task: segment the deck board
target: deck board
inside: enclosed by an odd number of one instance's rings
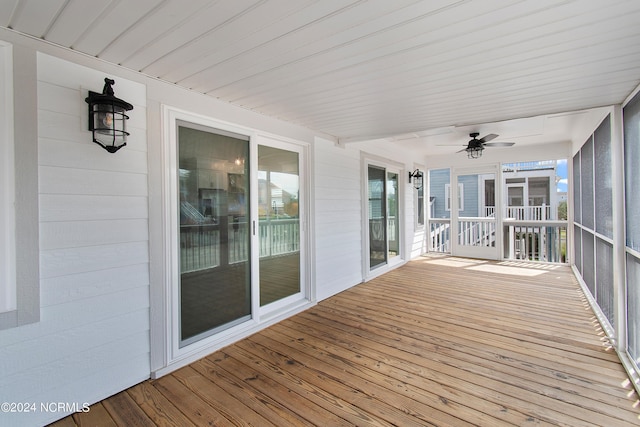
[[[158,426],[166,427],[179,426],[177,425],[186,427],[195,426],[182,412],[182,411],[166,398],[150,381],[146,381],[127,390],[127,392],[154,423]]]
[[[606,338],[569,267],[472,260],[449,257],[421,257],[395,270],[319,303],[310,309],[225,348],[158,380],[149,380],[93,406],[88,414],[75,414],[58,425],[86,425],[168,425],[345,426],[349,425],[402,426],[631,426],[640,424],[640,404],[625,372]]]
[[[123,391],[102,402],[105,408],[117,425],[127,425],[133,427],[152,427],[156,425],[137,404],[129,394],[125,391]]]

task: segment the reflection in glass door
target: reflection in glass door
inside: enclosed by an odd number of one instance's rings
[[[299,153],[277,148],[258,145],[258,203],[260,258],[259,262],[260,294],[260,306],[264,306],[301,292],[300,267],[300,256]]]
[[[373,166],[368,166],[368,203],[369,249],[369,264],[370,270],[387,262],[386,230],[386,224],[385,169]]]
[[[398,174],[394,172],[387,172],[386,194],[387,204],[387,216],[388,250],[388,258],[392,258],[400,255],[400,235],[398,209],[398,205],[399,201],[398,196]]]
[[[250,262],[251,238],[248,227],[249,203],[249,140],[245,136],[179,122],[178,131],[179,240],[180,291],[179,295],[180,347],[184,346],[245,321],[251,317],[251,273]]]
[[[368,222],[369,250],[369,266],[370,270],[389,263],[389,261],[400,257],[400,228],[399,205],[399,192],[398,173],[389,171],[382,167],[369,165],[367,175]]]

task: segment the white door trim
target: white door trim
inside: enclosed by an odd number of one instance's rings
[[[281,141],[299,145],[307,158],[309,154],[308,144],[269,134],[165,105],[161,105],[162,133],[161,153],[160,194],[156,194],[161,200],[160,224],[154,226],[153,231],[162,233],[162,237],[157,240],[161,242],[163,248],[156,252],[162,259],[153,264],[155,271],[150,272],[153,279],[150,286],[150,326],[152,378],[158,378],[281,320],[306,309],[314,304],[309,297],[271,311],[262,317],[252,301],[252,318],[247,321],[214,335],[180,348],[179,333],[177,288],[176,284],[179,279],[178,256],[178,194],[177,175],[178,163],[176,139],[177,135],[177,122],[181,121],[247,136],[251,146],[268,138],[273,141]],[[306,158],[301,161],[301,166],[306,168],[301,171],[301,200],[304,196],[305,217],[301,221],[305,227],[308,222],[310,190],[306,176],[309,162]],[[257,185],[252,185],[250,196],[252,203],[250,221],[257,221]],[[306,295],[314,295],[313,285],[307,273],[305,277],[306,283]],[[250,148],[252,167],[257,167],[257,150]],[[305,251],[311,242],[305,237]],[[257,176],[255,170],[251,170],[252,178]],[[259,307],[258,293],[251,297],[257,299]]]
[[[502,182],[501,169],[499,164],[481,165],[477,167],[464,167],[452,168],[451,173],[451,186],[452,190],[451,199],[451,248],[452,255],[474,258],[497,260],[502,252],[502,231],[501,213],[502,199],[499,182]],[[458,240],[459,232],[459,218],[461,218],[458,208],[458,199],[457,195],[459,182],[458,177],[466,175],[483,175],[486,174],[495,174],[495,201],[496,205],[495,224],[495,247],[480,247],[464,246],[460,245]],[[484,197],[478,196],[478,202]],[[484,190],[478,189],[479,192]]]

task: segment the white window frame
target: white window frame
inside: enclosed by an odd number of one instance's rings
[[[415,165],[414,170],[416,169],[421,170],[423,175],[422,180],[423,183],[421,189],[413,189],[414,195],[414,224],[416,230],[421,230],[425,229],[426,224],[428,220],[429,214],[428,216],[427,206],[425,202],[427,195],[426,182],[427,184],[427,173],[424,166]],[[420,207],[422,207],[422,223],[419,217]],[[411,182],[408,187],[410,192],[413,185]],[[419,195],[422,190],[422,202]]]
[[[425,191],[424,185],[419,189],[413,191],[415,192],[414,199],[414,221],[416,230],[420,230],[424,229],[428,218],[425,201],[426,191]],[[420,208],[422,208],[422,219],[420,219]],[[422,191],[422,196],[419,195],[420,191]]]
[[[0,92],[0,224],[0,313],[7,313],[17,310],[15,241],[15,166],[13,120],[13,94],[12,45],[0,41]]]
[[[37,127],[32,125],[37,113],[37,69],[38,53],[34,50],[0,41],[0,115],[0,185],[3,194],[0,198],[0,234],[8,236],[7,240],[0,240],[0,298],[8,297],[0,309],[0,330],[7,329],[40,321],[39,247]],[[16,97],[16,88],[20,88],[20,96]],[[21,111],[18,116],[14,111]]]
[[[164,284],[151,293],[151,328],[151,378],[158,378],[197,360],[223,347],[248,336],[278,321],[311,307],[314,303],[315,290],[307,258],[308,251],[311,244],[307,239],[309,191],[307,180],[308,144],[288,138],[262,132],[252,128],[220,120],[204,115],[163,104],[161,108],[162,124],[162,135],[161,156],[164,166],[159,174],[162,219],[156,228],[161,249],[158,253],[162,270],[159,280]],[[305,291],[279,304],[274,304],[264,309],[260,307],[258,298],[252,301],[252,318],[238,325],[185,346],[180,347],[179,332],[178,291],[177,287],[179,271],[178,262],[179,251],[178,232],[178,210],[174,209],[179,201],[178,186],[175,179],[178,166],[177,139],[177,126],[180,121],[222,132],[228,132],[249,137],[251,147],[251,176],[257,176],[258,161],[257,144],[276,146],[278,141],[299,146],[304,158],[300,165],[300,183],[301,257],[305,258],[301,267],[301,278],[305,283]],[[256,188],[251,194],[252,218],[257,222],[258,193]],[[259,251],[251,253],[254,258],[252,276],[257,277]],[[258,248],[258,235],[253,234],[253,247]],[[258,281],[254,281],[252,293],[257,293]]]
[[[405,166],[401,163],[372,154],[365,152],[361,152],[361,175],[363,184],[361,189],[362,223],[362,259],[363,269],[362,274],[364,282],[370,280],[405,263],[406,256],[407,251],[405,247],[405,193],[408,185],[407,181],[401,178],[405,172]],[[397,201],[399,228],[399,251],[398,255],[388,258],[386,263],[378,266],[372,269],[370,265],[369,215],[368,182],[368,170],[370,166],[377,167],[385,170],[385,181],[389,172],[398,174],[398,203]],[[386,190],[384,197],[387,197]]]
[[[458,183],[458,211],[464,211],[464,187],[463,183]],[[445,184],[446,203],[445,208],[446,211],[451,211],[451,191],[450,184]]]

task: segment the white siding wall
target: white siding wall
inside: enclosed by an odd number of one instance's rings
[[[408,172],[413,167],[415,158],[410,155],[382,143],[370,141],[363,143],[347,144],[345,148],[338,147],[333,142],[317,139],[314,148],[315,190],[315,240],[317,300],[321,300],[351,287],[363,281],[363,247],[362,179],[362,153],[386,160],[394,164],[403,164],[403,169],[399,177],[402,197],[401,206],[404,221],[403,238],[405,259],[420,255],[424,239],[422,230],[415,231],[414,188],[408,184]]]
[[[362,233],[360,153],[358,149],[341,148],[329,141],[316,139],[314,150],[315,186],[315,206],[314,219],[315,223],[316,287],[316,299],[321,300],[362,282]]]
[[[411,153],[406,150],[399,149],[397,145],[387,143],[379,141],[366,141],[361,143],[354,143],[353,148],[358,148],[367,154],[379,157],[395,164],[401,164],[403,169],[400,174],[399,178],[399,182],[401,190],[401,213],[403,217],[403,239],[404,256],[407,261],[426,252],[424,229],[416,230],[415,207],[416,199],[415,195],[416,191],[413,186],[408,181],[408,173],[415,169],[416,162],[422,164],[424,159],[420,158],[416,158],[415,154]],[[426,183],[426,171],[421,168],[425,174],[424,182]]]
[[[145,89],[143,85],[47,56],[38,54],[38,146],[40,213],[40,275],[41,313],[40,322],[0,332],[0,402],[37,402],[36,414],[0,414],[0,425],[38,425],[60,418],[61,414],[40,412],[39,402],[92,403],[149,377],[149,302],[147,177]],[[110,154],[92,142],[87,127],[87,110],[85,100],[87,90],[101,91],[105,76],[115,78],[115,95],[134,104],[130,122],[131,139],[127,147],[115,154]]]
[[[311,206],[316,300],[321,300],[362,282],[362,183],[361,154],[363,150],[401,164],[412,170],[414,158],[376,143],[352,145],[342,148],[327,139],[315,139],[317,133],[214,100],[75,53],[5,31],[0,32],[8,41],[39,51],[37,63],[37,105],[40,257],[31,261],[40,265],[40,322],[0,331],[0,402],[35,402],[92,403],[148,378],[151,372],[164,366],[163,354],[166,339],[163,249],[165,228],[162,213],[161,173],[164,159],[161,150],[162,127],[160,105],[165,104],[217,119],[310,143],[313,184]],[[115,95],[134,104],[129,129],[132,134],[126,147],[112,155],[93,143],[87,128],[86,91],[101,91],[104,77],[115,78]],[[62,417],[64,413],[35,413],[9,417],[0,413],[0,425],[41,425]],[[407,254],[417,238],[413,229],[413,190],[402,193],[406,225],[404,232]]]

